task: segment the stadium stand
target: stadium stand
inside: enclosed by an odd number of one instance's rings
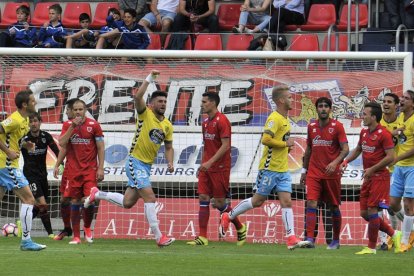
[[[115,8],[119,10],[119,6],[117,2],[100,2],[102,3],[98,3],[95,9],[94,17],[92,22],[91,24],[91,28],[100,28],[106,25],[106,21],[108,10],[111,8]]]
[[[3,15],[0,22],[0,27],[5,28],[3,27],[7,27],[17,22],[16,10],[19,6],[24,5],[25,5],[29,7],[31,6],[26,2],[17,3],[13,2],[7,2],[5,5],[3,11],[4,9]],[[30,23],[30,18],[28,20]]]
[[[87,2],[68,2],[64,10],[63,14],[62,23],[65,28],[80,28],[79,21],[79,15],[82,13],[87,13],[91,18],[91,8],[89,3]]]
[[[218,7],[217,15],[219,22],[219,29],[225,31],[231,31],[234,26],[238,24],[239,20],[240,10],[241,4],[220,4],[219,9]]]
[[[366,4],[359,4],[359,29],[364,28],[366,28],[368,24],[368,8]],[[348,9],[347,6],[343,6],[340,17],[338,26],[338,30],[343,31],[347,30],[348,13]],[[356,19],[356,5],[352,3],[351,8],[351,29],[355,31]]]
[[[227,39],[226,50],[246,50],[249,46],[251,40],[253,40],[254,36],[250,34],[230,34]]]
[[[347,48],[348,38],[346,34],[339,34],[339,42],[338,51],[347,51]],[[336,48],[335,42],[336,44],[336,38],[335,34],[332,34],[330,38],[330,47],[329,51],[335,51],[335,46]],[[328,49],[328,35],[325,35],[324,38],[323,42],[322,51],[327,51]]]
[[[327,31],[331,24],[336,24],[336,17],[335,6],[332,4],[313,4],[310,9],[310,12],[306,24],[300,26],[301,31]]]
[[[35,26],[40,26],[44,24],[45,22],[49,21],[48,10],[49,12],[49,7],[57,3],[58,2],[41,2],[36,4],[31,21],[31,24]]]
[[[159,34],[149,33],[150,39],[151,41],[147,49],[152,50],[160,50],[161,48],[161,43]]]
[[[194,50],[221,50],[223,49],[221,36],[218,34],[201,34],[199,35],[198,35],[196,40],[195,43]]]
[[[317,34],[295,34],[292,39],[289,49],[291,51],[319,51],[319,43]]]

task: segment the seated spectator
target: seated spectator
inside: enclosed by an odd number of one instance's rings
[[[124,11],[128,9],[132,9],[136,10],[137,16],[136,18],[137,22],[146,15],[149,11],[146,0],[118,0],[118,2],[121,12],[122,18],[124,14]]]
[[[101,34],[107,33],[120,26],[124,23],[121,19],[121,15],[119,10],[115,8],[110,8],[108,11],[107,17],[106,19],[107,25],[101,28],[100,31],[95,31],[95,37],[99,37],[100,33]],[[109,48],[113,49],[117,46],[114,44],[115,45],[111,44],[116,40],[113,37],[105,39],[103,48]]]
[[[167,32],[169,32],[171,26],[177,13],[178,3],[179,5],[179,0],[152,0],[151,5],[151,12],[146,14],[139,22],[140,25],[144,26],[147,31],[151,32],[150,27],[161,26],[161,36],[160,34],[161,45],[165,45],[164,44],[166,38]]]
[[[174,32],[187,32],[190,28],[194,30],[195,25],[201,25],[208,28],[210,33],[218,33],[218,19],[215,13],[215,0],[199,0],[195,1],[191,0],[180,0],[179,5],[179,13],[174,20],[173,29]]]
[[[270,13],[269,7],[271,0],[245,0],[244,4],[240,8],[239,26],[233,28],[233,32],[237,33],[241,33],[245,32],[250,33],[262,32],[266,28],[268,28],[268,25],[271,18]],[[246,28],[246,23],[254,24],[256,25],[253,30]]]
[[[16,12],[17,16],[17,22],[13,25],[9,26],[5,32],[0,33],[0,47],[34,47],[36,40],[36,28],[31,26],[27,21],[27,20],[30,15],[30,9],[27,5],[22,5],[17,8]]]
[[[273,8],[272,15],[269,26],[270,26],[270,33],[284,33],[286,25],[301,25],[305,23],[304,10],[304,0],[273,0]]]
[[[79,21],[81,28],[81,30],[79,30],[70,35],[66,36],[66,48],[72,48],[74,45],[74,48],[87,48],[91,49],[96,47],[96,38],[94,34],[94,31],[88,29],[91,22],[90,16],[86,13],[81,13],[79,17]]]
[[[40,47],[51,48],[60,48],[64,46],[65,39],[67,32],[62,25],[60,20],[62,12],[62,8],[59,4],[55,4],[49,7],[49,16],[50,22],[45,22],[43,26],[40,30],[38,37],[38,44]]]
[[[114,38],[113,44],[116,45],[116,49],[145,49],[149,46],[150,39],[143,26],[139,25],[136,21],[136,11],[132,9],[126,9],[124,12],[124,18],[122,24],[112,30],[112,31],[99,35],[99,37],[96,48],[98,49],[102,49],[105,43],[105,39],[110,38]]]

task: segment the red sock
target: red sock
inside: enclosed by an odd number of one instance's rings
[[[95,206],[93,205],[91,205],[87,208],[82,208],[82,214],[84,223],[84,227],[89,228],[90,228],[92,221],[94,217],[95,211]]]
[[[234,225],[237,230],[241,229],[242,228],[242,224],[237,216],[236,218],[231,221]],[[231,206],[228,204],[226,204],[225,208],[222,212],[220,209],[220,213],[226,212],[228,213],[233,210]]]
[[[62,219],[64,224],[64,228],[67,229],[71,229],[71,205],[69,204],[61,204],[61,211]]]
[[[386,233],[391,237],[393,236],[395,231],[394,230],[391,226],[382,219],[380,217],[380,226],[379,230]]]
[[[381,220],[379,217],[377,213],[369,216],[368,231],[368,237],[369,241],[368,243],[368,247],[372,249],[376,249],[376,245],[378,237],[378,232],[380,228],[380,224]]]
[[[317,209],[315,208],[306,208],[306,237],[309,238],[314,239],[314,235],[315,231],[317,216]]]
[[[72,204],[71,207],[71,220],[72,224],[73,236],[74,237],[80,238],[80,221],[81,217],[80,212],[80,205],[76,205]]]
[[[210,207],[209,209],[210,203],[209,201],[200,201],[199,216],[199,236],[202,236],[207,238],[207,230],[210,212]]]
[[[333,240],[337,240],[339,241],[340,234],[341,228],[342,218],[340,210],[338,209],[339,210],[334,210],[332,213],[332,217],[333,235]]]

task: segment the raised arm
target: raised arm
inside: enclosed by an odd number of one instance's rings
[[[150,83],[155,81],[155,79],[159,76],[160,72],[156,70],[152,70],[152,71],[143,82],[134,96],[135,107],[139,115],[140,114],[144,112],[146,108],[146,104],[143,97]]]

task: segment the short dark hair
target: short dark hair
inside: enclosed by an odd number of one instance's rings
[[[381,105],[375,102],[370,102],[366,104],[365,103],[364,108],[371,108],[371,116],[375,116],[376,118],[377,123],[379,123],[381,121],[382,117],[382,110]]]
[[[54,4],[50,6],[49,9],[50,10],[54,10],[57,14],[61,15],[62,13],[62,7],[58,4]]]
[[[137,16],[137,13],[135,9],[131,9],[129,8],[124,10],[124,14],[127,13],[128,13],[134,18],[138,17]]]
[[[108,17],[111,13],[120,15],[120,11],[118,9],[114,8],[112,8],[108,9],[108,11],[107,15]]]
[[[395,104],[399,104],[400,101],[399,96],[393,93],[387,93],[383,96],[386,97],[391,97],[395,100],[394,101]]]
[[[163,91],[158,90],[156,91],[155,91],[151,94],[150,99],[150,101],[154,100],[157,97],[166,97],[166,99],[168,95],[167,93]]]
[[[408,90],[406,91],[410,96],[412,101],[414,102],[414,91],[412,90]]]
[[[31,15],[30,14],[30,8],[26,5],[20,5],[16,10],[16,12],[21,12],[25,14],[27,16]]]
[[[72,98],[66,101],[66,106],[71,109],[73,108],[73,104],[79,99],[77,98]]]
[[[87,21],[91,22],[91,18],[90,18],[89,14],[85,13],[81,13],[79,16],[79,22],[86,20],[89,20]]]
[[[207,97],[210,101],[214,101],[216,105],[216,107],[218,106],[220,102],[220,98],[218,93],[214,92],[206,92],[202,94],[202,97]]]
[[[19,92],[18,92],[15,97],[15,104],[18,109],[20,109],[23,107],[23,103],[24,103],[28,104],[30,100],[30,95],[31,95],[34,93],[30,90],[24,90]]]
[[[36,118],[40,121],[42,121],[40,114],[38,112],[34,112],[30,114],[29,115],[29,119],[32,120],[35,118]]]
[[[328,108],[332,109],[332,102],[329,98],[325,97],[321,97],[317,99],[315,103],[315,107],[317,108],[320,103],[325,103],[330,107]]]

